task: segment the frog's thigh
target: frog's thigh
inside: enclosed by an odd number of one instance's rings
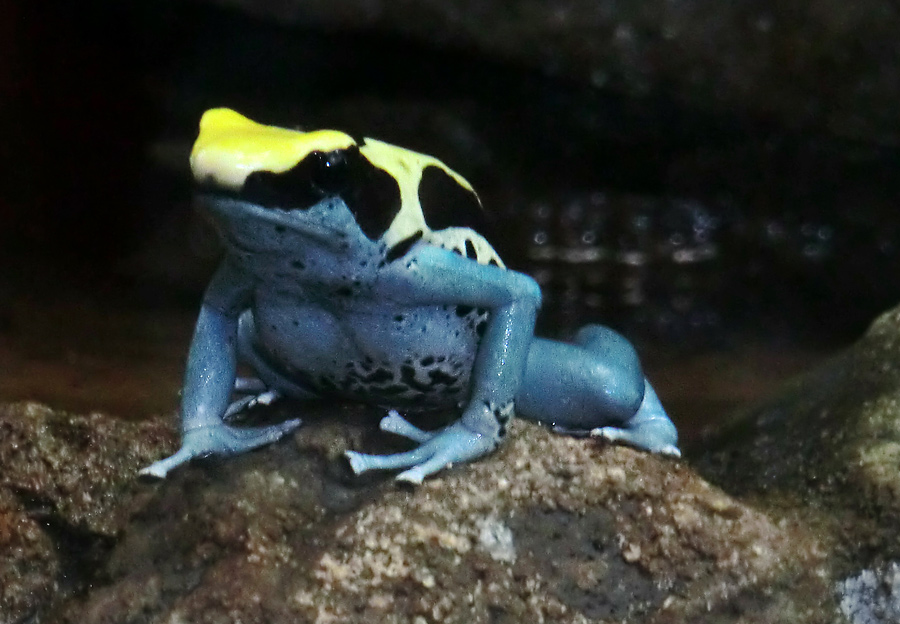
[[[271,366],[257,351],[257,337],[255,321],[251,310],[247,310],[239,316],[237,336],[237,350],[240,361],[252,367],[260,379],[265,383],[268,388],[273,389],[293,398],[306,399],[316,398],[316,394],[299,385]]]
[[[544,339],[535,339],[530,346],[524,378],[516,397],[516,413],[522,417],[573,430],[588,430],[604,425],[621,425],[634,416],[641,404],[644,393],[644,378],[636,352],[627,340],[608,328],[592,325],[581,329],[573,345]]]

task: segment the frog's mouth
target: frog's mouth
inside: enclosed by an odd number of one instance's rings
[[[310,218],[308,208],[295,208],[285,209],[261,205],[242,197],[241,194],[218,190],[199,190],[195,196],[195,203],[222,225],[227,237],[235,246],[247,251],[264,251],[270,248],[282,248],[283,244],[276,244],[267,237],[259,236],[259,224],[264,223],[272,224],[272,231],[278,234],[295,234],[329,248],[337,248],[347,235],[343,230],[323,224],[320,220]]]

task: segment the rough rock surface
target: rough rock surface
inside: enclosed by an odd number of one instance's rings
[[[815,529],[830,553],[828,573],[833,580],[842,611],[854,624],[892,622],[900,600],[891,590],[900,587],[896,579],[900,548],[896,533],[900,515],[900,307],[881,316],[858,344],[790,385],[776,398],[739,416],[723,440],[699,465],[702,474],[743,500],[749,498],[781,515],[799,520]]]
[[[436,44],[476,50],[492,58],[504,58],[594,84],[641,95],[666,93],[709,110],[743,110],[760,115],[769,115],[794,126],[816,126],[843,136],[895,143],[900,142],[900,125],[894,112],[900,92],[900,45],[895,35],[900,27],[900,9],[896,4],[866,0],[852,3],[818,0],[811,2],[721,2],[706,0],[674,3],[661,0],[637,3],[600,3],[588,0],[504,2],[355,0],[350,2],[217,0],[218,4],[240,7],[248,12],[307,27],[352,31],[368,30],[399,34]]]
[[[14,622],[33,613],[58,590],[59,562],[52,540],[43,530],[38,522],[24,513],[20,505],[8,491],[0,490],[0,622]]]
[[[175,436],[171,425],[158,418],[139,423],[130,423],[99,414],[77,415],[54,411],[36,403],[17,403],[0,406],[0,622],[17,622],[47,606],[58,592],[78,589],[90,579],[92,566],[104,558],[115,537],[129,517],[128,504],[139,488],[133,479],[137,470],[155,456],[174,446]]]
[[[685,464],[628,449],[560,436],[528,423],[515,423],[507,443],[490,458],[445,472],[416,489],[398,488],[384,474],[360,479],[349,476],[339,454],[347,447],[389,450],[351,407],[304,427],[293,438],[261,451],[228,460],[195,463],[131,499],[132,519],[111,550],[90,591],[58,602],[43,618],[44,622],[424,622],[585,622],[776,621],[787,612],[800,621],[826,591],[814,573],[821,565],[821,548],[804,527],[788,522],[777,523],[704,482]],[[804,588],[799,599],[774,590],[787,584]]]

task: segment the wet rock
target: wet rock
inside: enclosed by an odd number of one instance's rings
[[[338,454],[348,446],[381,452],[387,440],[366,434],[374,425],[354,423],[356,412],[347,407],[339,417],[306,425],[291,440],[230,460],[195,463],[149,489],[111,554],[93,590],[59,604],[44,620],[48,622],[350,622],[592,622],[769,621],[766,614],[789,614],[809,607],[802,601],[771,597],[772,588],[789,583],[805,587],[813,602],[826,592],[814,575],[820,556],[816,540],[799,524],[778,523],[702,481],[686,464],[623,448],[556,435],[529,423],[516,422],[504,447],[485,460],[451,469],[413,489],[395,486],[388,475],[351,477]]]
[[[0,573],[0,622],[17,622],[46,608],[52,598],[80,588],[91,576],[96,565],[108,555],[109,548],[129,516],[128,505],[139,490],[133,478],[138,469],[174,446],[175,436],[169,419],[156,418],[140,423],[130,423],[100,414],[75,415],[57,411],[35,403],[0,404]]]
[[[839,597],[842,612],[854,623],[890,621],[870,614],[895,608],[897,597],[891,593],[896,583],[896,561],[900,556],[900,545],[896,538],[900,512],[900,308],[879,317],[862,340],[851,348],[785,388],[777,397],[741,415],[699,464],[702,473],[734,495],[751,499],[777,517],[793,518],[815,528],[829,554],[825,569]]]
[[[400,3],[377,0],[358,0],[337,5],[330,2],[248,2],[244,0],[218,0],[217,4],[237,6],[249,12],[305,27],[393,33],[459,49],[474,49],[492,58],[503,58],[592,84],[640,95],[665,93],[710,110],[742,110],[779,119],[793,126],[817,126],[840,135],[896,144],[900,139],[894,104],[900,96],[900,51],[895,34],[900,26],[900,12],[895,5],[868,0],[852,4],[818,0],[810,3],[738,2],[723,4],[713,0],[676,3],[662,1],[615,5],[584,0],[576,2],[454,2],[430,0]]]

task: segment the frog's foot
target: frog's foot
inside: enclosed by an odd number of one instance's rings
[[[198,427],[184,433],[181,448],[173,455],[150,465],[139,472],[139,476],[165,478],[169,471],[195,458],[213,455],[235,455],[274,442],[297,427],[302,423],[298,418],[274,425],[261,427],[232,427],[223,423],[213,426]]]
[[[265,390],[265,386],[263,386],[264,391],[254,394],[249,394],[231,403],[226,409],[223,415],[223,419],[227,420],[240,412],[258,405],[269,405],[282,396],[277,390]],[[235,391],[240,393],[236,382],[235,387]]]
[[[668,436],[660,436],[659,432],[649,427],[626,428],[610,427],[601,427],[590,431],[591,437],[597,437],[612,442],[619,442],[654,453],[675,457],[680,457],[681,453],[676,445],[665,441]]]
[[[676,427],[668,417],[651,385],[645,381],[645,390],[640,407],[634,415],[619,426],[605,426],[590,430],[591,437],[598,437],[613,442],[621,442],[640,449],[659,454],[680,458],[681,454],[677,446],[678,435]]]
[[[359,474],[372,469],[387,470],[409,468],[397,475],[396,480],[420,485],[424,478],[454,464],[471,460],[486,454],[495,448],[496,442],[489,436],[473,432],[458,422],[434,433],[424,431],[409,423],[396,412],[392,411],[381,422],[380,426],[382,430],[406,437],[420,443],[419,447],[411,451],[388,455],[372,455],[349,451],[344,452],[354,473]]]

